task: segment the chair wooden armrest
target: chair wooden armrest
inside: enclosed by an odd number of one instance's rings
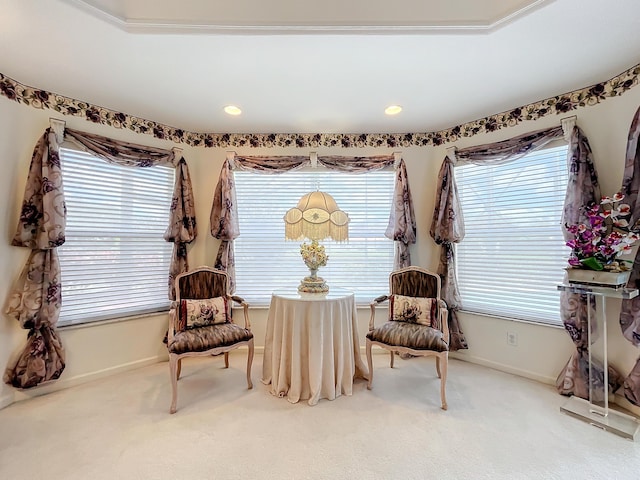
[[[167,333],[167,343],[169,346],[172,342],[177,329],[177,321],[178,317],[177,313],[179,308],[176,302],[172,302],[169,312],[169,325]]]
[[[383,295],[376,298],[370,303],[371,315],[368,327],[370,331],[374,329],[375,315],[375,307],[381,303],[389,299],[389,295]]]
[[[448,308],[446,304],[443,300],[440,300],[438,308],[439,314],[440,329],[443,333],[443,338],[447,344],[449,344],[450,336],[449,328],[448,323]]]
[[[227,297],[239,304],[243,307],[244,321],[244,328],[250,331],[251,331],[251,326],[248,313],[248,308],[249,304],[241,297],[234,295],[232,295]]]

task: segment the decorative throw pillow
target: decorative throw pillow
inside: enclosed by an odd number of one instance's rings
[[[421,324],[428,326],[432,326],[432,319],[436,318],[437,306],[437,299],[433,298],[416,297],[412,297],[400,295],[391,295],[390,299],[391,305],[390,311],[391,315],[390,320]]]
[[[206,299],[182,299],[180,305],[181,313],[181,317],[186,320],[186,328],[200,327],[210,325],[227,323],[227,301],[226,297],[217,297]]]

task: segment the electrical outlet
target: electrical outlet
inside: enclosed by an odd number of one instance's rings
[[[507,344],[513,346],[517,346],[518,342],[517,335],[515,332],[507,332]]]

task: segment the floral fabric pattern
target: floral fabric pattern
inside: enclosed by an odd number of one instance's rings
[[[180,306],[181,324],[183,319],[186,329],[225,323],[229,321],[227,314],[228,309],[226,297],[221,296],[207,299],[181,299]]]
[[[3,379],[6,383],[18,388],[28,389],[46,381],[55,380],[59,378],[65,367],[65,352],[56,329],[44,323],[40,329],[30,329],[25,347],[12,368],[7,368]]]
[[[19,388],[30,388],[42,382],[58,378],[65,367],[65,353],[56,331],[61,305],[61,289],[60,266],[56,248],[65,242],[66,213],[59,153],[59,146],[62,141],[61,135],[52,129],[47,129],[35,146],[28,175],[19,223],[11,245],[31,248],[31,253],[21,274],[10,293],[6,313],[18,321],[23,329],[29,329],[27,343],[17,358],[8,364],[3,377],[4,382]]]
[[[451,351],[467,349],[468,345],[457,316],[457,311],[462,308],[456,273],[454,243],[458,243],[463,239],[465,234],[463,217],[454,175],[454,164],[451,158],[445,157],[438,175],[438,189],[436,193],[436,203],[429,233],[436,243],[441,245],[441,252],[437,272],[440,276],[442,281],[442,296],[449,309],[448,319],[450,335],[449,346]]]
[[[188,252],[187,245],[195,240],[197,233],[194,196],[188,167],[184,158],[180,158],[176,168],[175,184],[170,211],[169,225],[164,234],[165,241],[174,243],[173,251],[168,280],[168,291],[169,299],[175,300],[176,296],[175,289],[175,278],[181,273],[189,270],[187,254]]]
[[[465,237],[465,232],[464,221],[454,174],[454,163],[449,157],[445,157],[439,172],[437,182],[437,186],[436,205],[434,211],[430,228],[430,235],[437,244],[452,243],[458,243]]]
[[[320,133],[271,133],[257,134],[201,133],[190,132],[138,117],[24,85],[0,73],[0,94],[13,101],[36,108],[53,110],[62,114],[85,118],[89,122],[106,125],[189,145],[216,148],[243,147],[258,148],[285,147],[308,148],[326,147],[341,148],[365,147],[386,148],[435,146],[455,142],[459,139],[514,126],[524,121],[536,120],[554,114],[565,114],[580,107],[596,105],[609,98],[617,97],[637,85],[640,74],[640,63],[604,82],[559,95],[437,132],[413,133],[366,133],[344,134]]]
[[[378,155],[376,156],[365,157],[325,156],[318,156],[318,163],[327,168],[347,173],[363,173],[378,170],[394,166],[395,158],[393,155]]]
[[[150,167],[158,165],[170,166],[175,168],[178,160],[173,152],[169,150],[135,144],[127,142],[115,140],[107,137],[66,128],[65,131],[65,138],[72,140],[84,150],[110,163],[131,167]]]
[[[630,223],[640,219],[640,199],[638,195],[640,190],[640,108],[638,108],[633,118],[628,136],[622,192],[631,209],[631,216]],[[636,347],[640,346],[640,300],[636,297],[629,300],[623,299],[620,316],[620,325],[624,337]],[[624,393],[626,398],[635,405],[640,406],[640,357],[624,382]],[[639,285],[640,277],[640,259],[636,256],[629,281],[630,285]]]
[[[58,378],[64,368],[64,351],[55,329],[62,304],[60,266],[55,248],[64,243],[66,215],[59,150],[65,136],[83,149],[111,163],[133,167],[171,166],[178,169],[170,214],[170,223],[164,238],[175,243],[169,277],[169,297],[174,300],[173,279],[178,274],[188,269],[186,250],[186,244],[194,239],[196,234],[195,212],[190,180],[187,165],[183,158],[178,161],[174,152],[115,140],[58,126],[46,130],[36,145],[32,158],[18,227],[11,245],[32,248],[32,253],[9,299],[7,313],[19,321],[22,327],[31,329],[25,349],[16,362],[7,366],[3,381],[17,387],[28,388],[48,380]],[[48,97],[43,93],[37,97],[44,102]]]
[[[390,296],[390,312],[391,316],[390,321],[396,321],[420,324],[427,326],[432,326],[432,319],[437,317],[438,302],[436,298],[432,298],[412,297],[394,294]]]
[[[462,165],[469,163],[480,165],[497,165],[512,162],[526,155],[543,147],[551,141],[563,137],[563,130],[561,126],[540,130],[515,137],[499,142],[471,147],[455,151],[456,165]]]
[[[556,379],[556,388],[562,395],[575,395],[581,398],[589,399],[589,372],[588,315],[589,303],[586,296],[562,291],[560,295],[560,315],[566,330],[575,345],[576,349]],[[584,206],[601,201],[600,189],[591,149],[588,140],[580,128],[575,126],[570,133],[568,154],[569,176],[562,219],[562,227],[565,241],[572,237],[566,226],[586,221]],[[591,365],[594,372],[591,379],[594,392],[604,392],[604,368],[602,364],[594,361]],[[617,390],[622,383],[622,377],[613,367],[608,367],[609,388],[613,391]],[[598,330],[592,329],[591,336],[594,343],[599,336]],[[595,314],[595,302],[591,302],[591,314]]]
[[[404,160],[401,159],[396,171],[396,179],[394,187],[393,203],[390,214],[389,223],[386,231],[385,236],[395,241],[396,252],[394,259],[394,270],[406,267],[411,265],[409,245],[416,243],[416,223],[412,197],[410,189]]]
[[[233,240],[240,235],[237,210],[235,183],[230,160],[226,159],[224,163],[215,189],[210,219],[210,230],[213,237],[221,240],[214,268],[227,272],[229,279],[229,294],[234,293],[236,284],[235,277],[235,265]]]
[[[63,244],[65,240],[66,207],[64,197],[62,174],[59,153],[59,146],[62,141],[52,129],[47,129],[34,148],[24,194],[20,217],[16,233],[12,241],[12,245],[35,249],[47,249],[54,248]]]

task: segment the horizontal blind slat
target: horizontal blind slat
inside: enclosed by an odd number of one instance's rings
[[[559,324],[559,294],[556,285],[562,283],[569,251],[563,239],[560,222],[567,182],[567,145],[530,153],[517,161],[504,164],[487,166],[465,165],[456,168],[455,172],[465,224],[466,236],[456,247],[458,280],[463,309],[483,313]]]
[[[127,167],[111,164],[88,153],[62,148],[61,162],[64,179],[67,212],[66,241],[58,250],[61,264],[62,298],[60,325],[90,322],[127,315],[166,310],[168,306],[168,274],[173,245],[164,241],[163,236],[168,224],[174,180],[174,169],[163,165],[146,168]]]
[[[299,247],[302,242],[285,241],[283,215],[296,204],[304,194],[318,189],[333,195],[340,209],[350,214],[349,242],[322,241],[329,259],[327,266],[321,268],[318,273],[332,287],[341,287],[355,290],[357,302],[367,302],[388,291],[388,276],[393,267],[394,243],[384,236],[389,219],[395,178],[395,171],[380,171],[363,174],[348,174],[319,168],[271,175],[240,171],[234,172],[241,235],[235,241],[237,291],[252,304],[268,304],[273,290],[290,288],[295,290],[301,279],[309,273],[300,256]]]

